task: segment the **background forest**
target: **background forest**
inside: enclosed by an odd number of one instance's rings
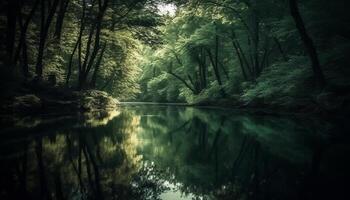
[[[319,102],[329,98],[333,107],[341,104],[348,93],[349,83],[348,78],[349,74],[350,24],[348,10],[350,2],[345,0],[306,0],[302,1],[290,0],[192,0],[186,1],[126,0],[12,0],[1,2],[0,34],[1,46],[1,89],[11,91],[19,85],[33,83],[77,90],[94,89],[106,91],[122,101],[180,102],[230,105],[234,104],[260,106],[288,106],[297,107],[312,103],[315,99]]]

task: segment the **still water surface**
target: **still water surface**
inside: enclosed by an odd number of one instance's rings
[[[347,135],[348,125],[340,121],[336,123],[312,118],[253,115],[233,110],[149,105],[125,105],[107,117],[99,120],[85,120],[80,117],[62,117],[44,120],[28,118],[19,120],[14,124],[2,129],[0,135],[0,199],[161,199],[168,200],[207,199],[268,200],[279,199],[283,200],[310,199],[347,199],[349,175],[349,140]]]

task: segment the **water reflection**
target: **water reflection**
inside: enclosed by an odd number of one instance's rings
[[[146,105],[148,106],[127,106],[100,122],[70,117],[47,123],[23,127],[19,126],[3,129],[0,144],[0,199],[243,199],[331,199],[345,197],[346,185],[349,166],[349,150],[347,137],[341,135],[345,128],[311,119],[256,116],[218,109],[200,109],[180,107],[161,107]],[[327,133],[338,134],[331,137]]]

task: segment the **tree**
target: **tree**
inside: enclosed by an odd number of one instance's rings
[[[52,4],[48,4],[45,0],[41,0],[40,3],[40,17],[41,15],[40,24],[40,29],[39,46],[35,70],[36,74],[40,79],[42,78],[43,70],[43,59],[45,47],[47,39],[49,33],[49,29],[51,25],[51,23],[56,12],[56,10],[58,6],[59,0],[53,0]],[[46,16],[47,13],[47,18]]]
[[[300,36],[302,40],[306,50],[310,58],[312,65],[313,72],[318,85],[321,87],[324,87],[326,83],[324,76],[319,60],[316,48],[313,41],[309,35],[308,34],[298,8],[298,4],[297,0],[289,0],[290,10],[292,16],[294,20]]]

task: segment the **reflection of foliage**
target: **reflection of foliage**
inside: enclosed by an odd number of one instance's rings
[[[114,199],[124,195],[124,191],[129,188],[134,174],[138,171],[140,156],[136,155],[135,147],[137,144],[137,139],[131,134],[135,131],[129,123],[139,123],[128,116],[121,115],[104,126],[94,127],[61,127],[57,130],[53,129],[46,129],[44,134],[50,136],[44,137],[39,137],[33,141],[28,139],[28,144],[24,147],[19,147],[20,154],[18,163],[10,168],[21,168],[20,172],[15,175],[19,178],[14,180],[15,188],[22,189],[22,184],[26,185],[24,189],[27,192],[20,194],[24,198],[32,198],[36,199],[42,196],[53,199],[59,199],[62,197],[73,199],[77,198],[82,199]],[[23,158],[24,156],[30,158],[35,158],[28,160]],[[23,171],[26,173],[23,180]],[[2,170],[10,170],[6,168]],[[39,178],[37,175],[39,171]]]
[[[154,162],[157,168],[166,170],[163,174],[172,184],[177,185],[181,192],[185,194],[193,194],[200,197],[206,198],[233,199],[250,199],[255,197],[248,195],[263,191],[270,194],[271,188],[288,187],[290,191],[295,190],[295,183],[290,183],[282,174],[297,174],[294,176],[301,176],[293,166],[309,163],[311,153],[309,149],[302,145],[305,138],[311,136],[312,131],[304,128],[294,121],[288,119],[255,117],[224,111],[218,115],[218,110],[205,110],[190,108],[180,108],[176,110],[172,108],[159,109],[139,107],[135,114],[141,115],[140,128],[137,135],[142,142],[139,143],[139,149],[145,160]],[[285,194],[275,193],[275,197],[284,197]]]
[[[1,160],[3,159],[2,152],[12,152],[5,163],[0,167],[1,175],[7,182],[0,185],[10,185],[16,193],[0,193],[0,199],[7,199],[16,195],[21,199],[48,197],[55,199],[62,197],[69,199],[158,199],[162,193],[173,190],[192,197],[207,199],[255,199],[257,194],[278,199],[294,199],[298,188],[295,181],[304,177],[299,168],[310,164],[312,153],[310,147],[315,132],[313,126],[319,126],[308,121],[308,130],[303,124],[305,120],[298,121],[274,117],[253,116],[232,111],[212,109],[200,109],[185,107],[175,107],[137,106],[120,108],[120,114],[104,125],[94,127],[77,125],[70,117],[66,123],[62,123],[32,127],[19,139],[2,140],[0,148]],[[31,136],[37,134],[36,138]]]
[[[143,199],[147,199],[158,200],[161,193],[168,189],[164,184],[165,176],[164,178],[163,172],[156,168],[155,167],[152,163],[147,163],[147,161],[139,171],[135,177],[132,183],[133,186],[134,196],[140,197],[138,198]]]

